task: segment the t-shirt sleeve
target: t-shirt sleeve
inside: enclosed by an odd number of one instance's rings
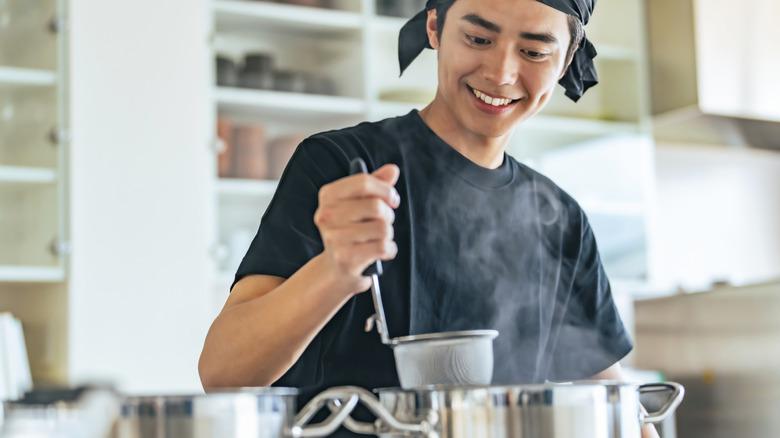
[[[309,138],[300,144],[291,158],[280,180],[276,191],[262,219],[257,233],[238,268],[233,285],[247,275],[270,275],[287,278],[324,249],[318,229],[314,223],[314,215],[318,205],[318,192],[322,186],[346,175],[348,171],[348,162],[344,153],[340,149],[321,140]]]
[[[604,370],[624,357],[634,346],[622,322],[612,296],[610,285],[599,256],[594,235],[585,215],[581,212],[580,240],[579,253],[571,284],[571,290],[562,321],[548,379],[553,380],[569,380],[586,379]]]

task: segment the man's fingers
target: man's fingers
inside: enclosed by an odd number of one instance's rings
[[[329,230],[322,234],[323,240],[327,245],[352,245],[375,241],[392,241],[394,237],[394,230],[392,225],[382,221],[370,221],[351,225],[347,227]]]
[[[321,228],[340,228],[362,222],[379,220],[389,224],[394,223],[395,217],[395,213],[391,207],[384,201],[378,198],[359,198],[345,200],[329,205],[325,208],[319,208],[315,213],[314,222]]]
[[[329,184],[324,185],[319,193],[319,199],[320,205],[326,205],[339,202],[350,199],[376,197],[382,200],[395,209],[400,203],[400,198],[393,184],[387,182],[372,174],[359,174],[346,177]],[[388,178],[397,182],[398,174],[390,167],[379,174],[384,178]]]
[[[373,172],[372,175],[377,178],[389,184],[394,186],[397,182],[399,178],[400,174],[400,170],[398,166],[394,164],[386,164]]]

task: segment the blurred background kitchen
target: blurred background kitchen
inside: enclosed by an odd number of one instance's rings
[[[427,51],[398,79],[396,36],[405,19],[422,8],[423,0],[111,0],[0,0],[0,313],[2,396],[13,400],[25,387],[103,381],[129,393],[200,392],[196,363],[207,328],[226,298],[233,274],[256,229],[285,164],[298,142],[310,133],[401,114],[426,105],[436,88],[435,52]],[[637,379],[668,379],[684,383],[689,391],[673,422],[663,425],[664,437],[734,437],[767,437],[780,428],[780,310],[780,195],[780,3],[774,0],[599,0],[587,33],[596,46],[600,82],[575,105],[558,92],[545,111],[517,129],[508,153],[551,177],[579,201],[592,222],[621,314],[635,336],[636,350],[623,362]]]

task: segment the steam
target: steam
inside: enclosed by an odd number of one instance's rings
[[[415,244],[428,246],[427,253],[441,255],[433,260],[417,260],[415,266],[421,271],[415,274],[424,283],[412,288],[410,334],[492,328],[500,332],[494,343],[494,383],[512,384],[538,382],[566,377],[557,375],[553,355],[557,349],[594,344],[599,337],[592,330],[568,324],[564,318],[574,290],[574,275],[581,254],[570,242],[579,242],[581,229],[571,225],[580,223],[579,210],[561,202],[560,193],[550,183],[539,181],[537,177],[512,188],[480,190],[463,181],[462,187],[431,180],[431,195],[435,200],[423,213],[423,224],[437,224],[414,235]],[[581,371],[592,374],[598,371],[589,369],[590,364],[604,362],[605,350],[586,350]],[[567,370],[577,369],[576,364],[568,364]]]

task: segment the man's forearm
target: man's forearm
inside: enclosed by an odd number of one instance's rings
[[[315,257],[291,277],[260,297],[226,307],[215,320],[206,338],[199,365],[201,380],[205,388],[251,386],[267,386],[279,379],[297,360],[316,335],[346,302],[350,296],[340,292],[319,258]]]

